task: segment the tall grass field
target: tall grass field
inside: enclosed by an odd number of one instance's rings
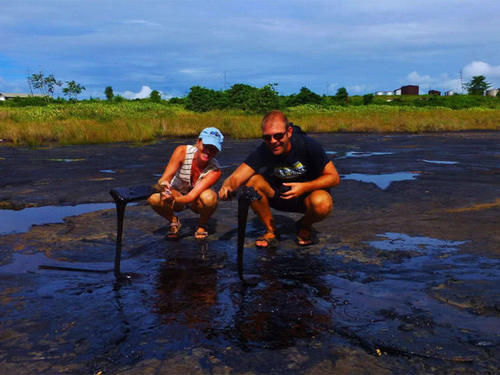
[[[0,106],[0,140],[11,144],[35,146],[52,143],[65,144],[78,144],[124,142],[144,142],[153,140],[159,137],[195,136],[206,126],[217,126],[225,135],[236,138],[254,138],[260,136],[260,128],[261,114],[247,114],[241,111],[224,110],[199,113],[189,111],[178,105],[136,101],[125,101],[120,103],[92,102],[82,102],[21,107]],[[465,109],[453,109],[442,107],[392,106],[372,104],[356,106],[336,106],[324,107],[312,105],[305,105],[289,108],[284,111],[290,120],[309,132],[431,132],[477,130],[500,130],[500,109],[477,107]]]

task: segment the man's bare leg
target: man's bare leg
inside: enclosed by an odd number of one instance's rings
[[[333,208],[333,200],[330,194],[324,190],[317,190],[312,192],[306,197],[304,201],[306,208],[306,213],[300,222],[300,226],[298,229],[297,238],[299,245],[306,245],[312,243],[311,235],[312,229],[312,224],[323,220],[329,215]]]
[[[252,176],[248,181],[246,185],[255,189],[263,198],[254,201],[250,204],[253,210],[264,225],[266,229],[266,233],[262,236],[263,240],[256,240],[256,246],[261,247],[268,247],[270,240],[276,239],[276,227],[269,203],[269,199],[274,196],[275,192],[266,180],[262,176],[257,174]]]

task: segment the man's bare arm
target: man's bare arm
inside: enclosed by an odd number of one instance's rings
[[[235,191],[237,189],[252,177],[256,173],[253,169],[245,163],[242,163],[223,183],[221,188],[218,193],[221,200],[226,200],[230,199],[231,192]]]
[[[322,175],[312,181],[295,183],[283,183],[283,185],[291,187],[289,188],[291,189],[281,195],[282,199],[291,199],[310,192],[321,189],[325,189],[333,187],[339,184],[340,178],[336,169],[333,163],[330,160],[325,166],[322,172]]]

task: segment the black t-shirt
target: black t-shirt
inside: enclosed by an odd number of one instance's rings
[[[292,146],[290,152],[286,155],[275,156],[268,148],[264,142],[254,151],[249,155],[245,161],[256,173],[263,175],[266,180],[274,187],[278,187],[285,182],[302,182],[314,180],[320,176],[329,160],[321,145],[317,141],[306,135],[301,131],[300,127],[294,126],[291,141]]]

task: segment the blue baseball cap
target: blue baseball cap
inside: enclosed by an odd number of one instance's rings
[[[224,137],[220,131],[217,128],[213,127],[209,127],[202,130],[198,138],[202,140],[203,144],[209,144],[215,146],[220,152],[222,149],[222,145]]]

